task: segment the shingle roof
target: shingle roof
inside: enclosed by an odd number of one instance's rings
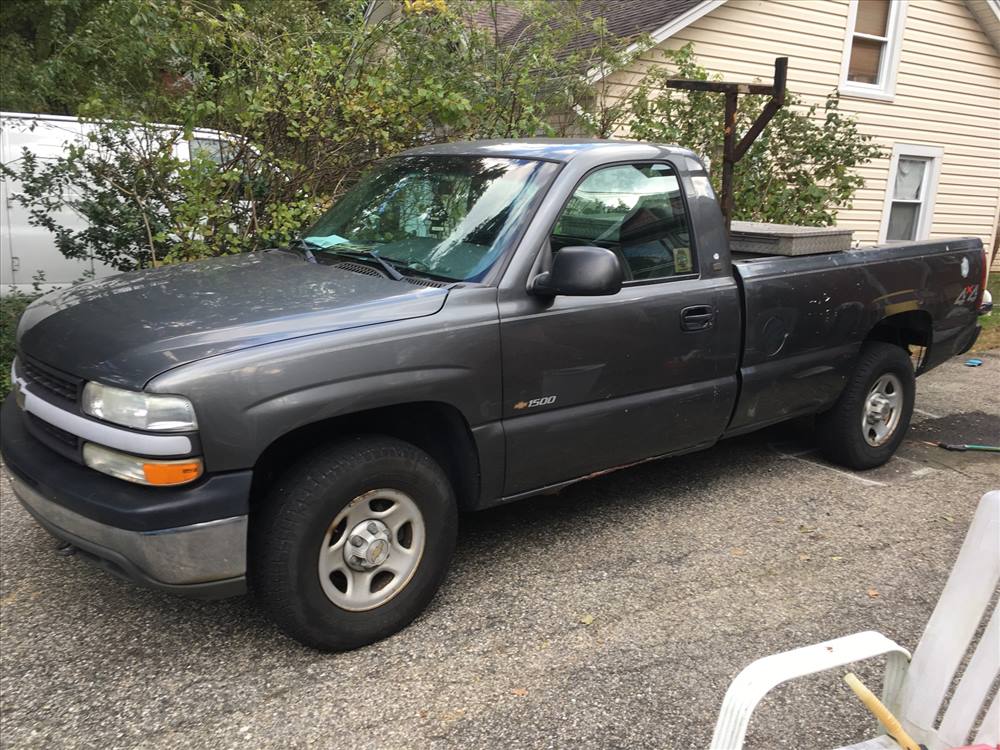
[[[495,29],[501,40],[509,41],[511,32],[524,21],[523,13],[514,6],[497,3],[495,7],[495,18],[492,10],[488,4],[483,3],[467,14],[469,21],[475,26],[490,30]]]

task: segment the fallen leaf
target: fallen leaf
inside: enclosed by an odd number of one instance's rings
[[[589,625],[593,623],[594,619],[593,615],[589,614],[585,614],[579,618],[579,622],[585,625]]]
[[[829,558],[833,561],[839,561],[843,560],[843,557],[841,556],[832,556]]]
[[[786,519],[784,518],[786,517],[777,517],[774,519],[776,523],[784,523]]]
[[[816,531],[816,527],[813,527],[805,525],[800,525],[798,531],[801,533],[807,534],[812,533]]]
[[[811,560],[811,556],[807,554],[800,554],[798,558],[802,561],[809,561]]]
[[[880,594],[879,594],[878,590],[877,590],[873,588],[869,588],[867,592],[867,595],[872,599],[878,598]]]
[[[949,523],[954,523],[954,518],[950,516],[944,515],[945,516],[941,516],[941,519]]]
[[[518,687],[512,689],[511,692],[513,695],[521,697],[527,696],[529,692],[527,688]]]
[[[745,551],[741,548],[732,548],[729,553],[733,556],[741,556],[745,555]]]

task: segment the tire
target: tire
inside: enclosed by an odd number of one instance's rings
[[[817,435],[819,447],[823,455],[831,461],[853,469],[870,469],[884,464],[893,455],[904,438],[911,419],[915,396],[915,375],[909,355],[901,346],[880,342],[869,342],[863,345],[854,373],[833,407],[817,417]],[[883,401],[890,404],[893,393],[898,394],[897,405],[880,411],[879,401],[869,402],[877,388]],[[875,423],[870,422],[868,417],[875,417]]]
[[[271,620],[284,632],[304,645],[322,650],[350,650],[378,641],[404,628],[424,610],[443,581],[455,547],[457,528],[457,509],[452,487],[440,467],[425,453],[409,443],[387,437],[361,436],[315,449],[273,481],[256,514],[250,516],[249,587]],[[403,518],[410,518],[408,533],[405,524],[394,532],[392,527]]]

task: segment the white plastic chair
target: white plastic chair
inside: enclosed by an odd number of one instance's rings
[[[883,655],[887,657],[882,700],[914,740],[932,750],[944,750],[972,743],[994,745],[1000,741],[1000,709],[995,695],[974,738],[969,738],[983,709],[992,684],[1000,672],[1000,606],[994,608],[989,621],[965,669],[938,726],[934,723],[956,672],[968,650],[1000,581],[1000,491],[992,491],[983,496],[939,601],[911,658],[905,649],[879,633],[867,631],[759,659],[745,668],[734,680],[726,693],[709,750],[739,750],[742,746],[753,709],[772,688],[793,678],[840,667],[853,662]],[[897,744],[884,735],[840,750],[898,750]]]

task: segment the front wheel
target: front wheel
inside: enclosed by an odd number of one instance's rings
[[[817,434],[820,450],[828,459],[853,469],[868,469],[884,464],[894,453],[902,441],[909,426],[915,399],[915,376],[910,357],[902,347],[882,342],[869,342],[863,346],[854,374],[833,407],[817,418]]]
[[[325,650],[346,650],[362,646],[393,634],[410,623],[427,605],[443,580],[456,542],[457,512],[452,489],[440,467],[425,453],[411,444],[387,437],[360,437],[320,448],[289,468],[271,487],[256,517],[251,519],[250,586],[273,621],[288,634],[308,646]]]

